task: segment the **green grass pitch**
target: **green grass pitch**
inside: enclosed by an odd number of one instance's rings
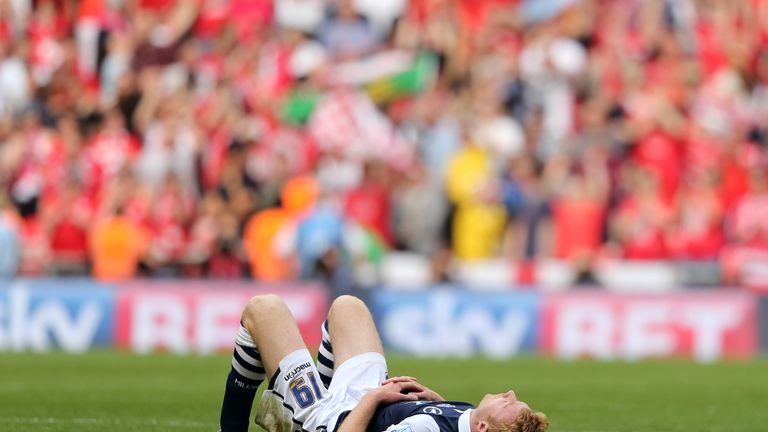
[[[549,415],[552,431],[565,432],[708,431],[739,432],[768,430],[768,365],[765,361],[703,365],[682,361],[660,361],[635,363],[565,362],[533,358],[525,358],[502,362],[483,360],[421,360],[391,357],[390,374],[414,375],[449,399],[475,402],[486,393],[504,391],[511,386],[521,398]],[[51,354],[0,354],[0,432],[52,432],[127,431],[145,432],[176,431],[216,431],[224,380],[229,368],[229,356],[188,356],[158,355],[142,356],[104,351],[81,355]]]

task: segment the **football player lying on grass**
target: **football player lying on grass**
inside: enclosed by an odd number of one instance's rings
[[[257,409],[255,422],[269,432],[543,432],[549,427],[545,414],[532,411],[527,404],[517,399],[513,391],[484,397],[477,407],[465,402],[449,402],[411,377],[389,377],[380,339],[369,311],[362,301],[352,296],[342,296],[334,301],[322,329],[323,338],[315,365],[290,312],[281,298],[274,294],[251,298],[244,310],[225,391],[220,420],[221,432],[247,432],[251,409],[258,386],[269,376],[269,382]]]

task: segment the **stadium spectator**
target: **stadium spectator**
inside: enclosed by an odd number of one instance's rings
[[[556,242],[554,256],[568,260],[590,261],[598,252],[603,239],[603,233],[602,229],[607,208],[608,184],[606,167],[603,161],[586,161],[582,166],[570,167],[571,172],[562,179],[563,185],[560,189],[562,193],[553,199],[552,206]]]
[[[447,246],[447,241],[444,235],[448,221],[448,203],[443,194],[443,188],[442,181],[431,177],[425,166],[415,165],[406,175],[395,195],[393,228],[397,247],[431,257]]]
[[[318,38],[328,50],[331,57],[337,60],[349,60],[361,57],[372,52],[378,43],[378,39],[375,30],[367,20],[356,10],[353,0],[341,0],[335,3],[334,16],[326,21],[324,25],[318,30]]]
[[[418,146],[418,153],[433,182],[443,182],[446,174],[447,163],[455,152],[460,148],[463,137],[460,125],[452,106],[453,101],[449,91],[437,82],[436,88],[424,95],[415,111],[414,117],[408,122],[412,131],[406,132],[416,136],[412,139]]]
[[[542,169],[537,163],[533,155],[526,153],[509,160],[506,172],[502,178],[502,185],[503,201],[507,215],[510,221],[508,229],[512,237],[511,255],[515,258],[527,261],[535,258],[539,252],[540,246],[539,239],[543,236],[543,223],[549,215],[549,195],[542,192],[543,184],[539,179]]]
[[[20,113],[29,108],[32,102],[31,87],[29,83],[29,73],[28,69],[29,65],[26,61],[28,46],[26,41],[20,40],[19,41],[3,43],[0,52],[2,59],[0,63],[0,112],[4,116]]]
[[[38,212],[39,200],[36,196],[20,203],[19,237],[23,246],[20,251],[20,257],[19,274],[23,276],[42,276],[47,273],[49,264],[51,261],[51,253],[47,230],[47,222]]]
[[[239,229],[239,220],[232,211],[226,211],[219,215],[217,223],[219,227],[219,234],[214,252],[208,263],[207,276],[218,279],[239,279],[245,276],[245,268]]]
[[[364,164],[362,178],[360,184],[346,193],[344,200],[344,213],[345,217],[356,222],[380,238],[384,244],[391,246],[393,242],[390,224],[391,203],[390,198],[391,180],[384,165],[376,161],[369,161]]]
[[[204,277],[207,273],[207,266],[216,249],[220,230],[217,218],[223,207],[222,201],[214,192],[208,192],[202,197],[196,218],[189,228],[187,240],[186,249],[182,258],[182,271],[185,277]],[[248,241],[246,236],[244,241]]]
[[[125,122],[121,113],[115,109],[106,112],[102,118],[98,118],[94,133],[83,145],[79,152],[80,177],[86,192],[94,196],[98,195],[104,187],[112,183],[125,168],[136,160],[141,148],[141,143],[125,129]]]
[[[292,275],[292,263],[287,257],[281,256],[278,250],[276,238],[281,228],[285,225],[290,223],[290,213],[282,208],[268,208],[258,212],[249,219],[243,234],[243,242],[249,259],[251,275],[257,279],[267,281],[279,281],[288,280]]]
[[[144,131],[142,150],[137,159],[137,170],[142,179],[155,187],[159,187],[170,174],[175,175],[183,185],[197,185],[197,177],[195,165],[199,148],[199,134],[190,114],[186,109],[190,96],[183,93],[172,95],[166,98],[161,97],[163,90],[157,82],[146,88],[136,115],[146,124]],[[152,83],[160,80],[159,76],[145,75],[145,82]]]
[[[453,218],[452,237],[454,254],[458,259],[473,260],[487,258],[498,252],[500,245],[499,241],[505,222],[504,210],[500,205],[500,182],[494,177],[492,161],[487,151],[472,142],[468,142],[452,159],[449,163],[447,174],[447,189],[449,197],[456,208]]]
[[[675,207],[674,225],[668,239],[671,254],[679,259],[716,261],[724,243],[723,224],[725,210],[718,194],[717,181],[714,171],[703,169],[691,171],[684,175],[683,184],[680,189]]]
[[[327,254],[335,255],[338,253],[342,254],[343,259],[347,259],[348,226],[337,203],[322,198],[312,210],[297,223],[294,236],[295,243],[290,246],[296,251],[300,269],[300,273],[303,278],[310,279],[319,276],[323,273],[323,257]]]
[[[156,191],[148,217],[147,226],[149,239],[145,261],[152,269],[152,273],[173,276],[178,275],[178,265],[182,261],[187,245],[187,231],[195,211],[196,201],[194,194],[188,187],[184,187],[173,174],[169,174],[160,189]]]
[[[83,192],[82,186],[75,180],[70,180],[61,192],[59,197],[60,201],[49,205],[59,210],[52,218],[51,239],[52,263],[54,271],[57,275],[73,275],[84,276],[88,274],[89,257],[88,242],[88,225],[95,215],[95,210],[92,203]]]
[[[764,276],[768,267],[768,227],[766,223],[768,216],[768,181],[763,165],[754,165],[749,171],[749,187],[747,193],[737,201],[730,216],[731,235],[733,243],[723,251],[723,272],[726,281],[733,283],[756,284],[764,285]]]
[[[291,178],[287,181],[282,188],[281,197],[283,208],[293,217],[299,217],[311,211],[316,204],[320,192],[317,180],[312,175],[302,175]]]
[[[147,249],[147,239],[148,235],[142,227],[131,221],[124,213],[125,209],[118,206],[112,215],[93,225],[89,234],[91,255],[93,264],[93,276],[99,279],[110,280],[118,280],[130,278],[136,276],[139,269],[139,265]]]
[[[627,195],[619,205],[613,222],[612,233],[620,248],[621,257],[633,260],[661,260],[669,258],[670,254],[667,239],[667,233],[673,218],[672,208],[665,200],[660,189],[659,180],[653,173],[642,168],[634,168],[627,174],[628,188]]]

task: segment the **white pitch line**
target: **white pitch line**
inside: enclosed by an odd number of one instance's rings
[[[143,418],[121,418],[117,419],[99,418],[65,418],[43,417],[0,417],[0,423],[11,424],[86,424],[109,425],[129,425],[140,426],[145,425],[160,426],[176,428],[200,428],[211,427],[207,423],[191,421],[177,420],[162,420]]]

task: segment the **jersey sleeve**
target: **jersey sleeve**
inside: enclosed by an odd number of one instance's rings
[[[397,424],[390,426],[386,430],[380,432],[440,432],[439,427],[433,418],[425,414],[418,414],[404,419],[404,420]]]

